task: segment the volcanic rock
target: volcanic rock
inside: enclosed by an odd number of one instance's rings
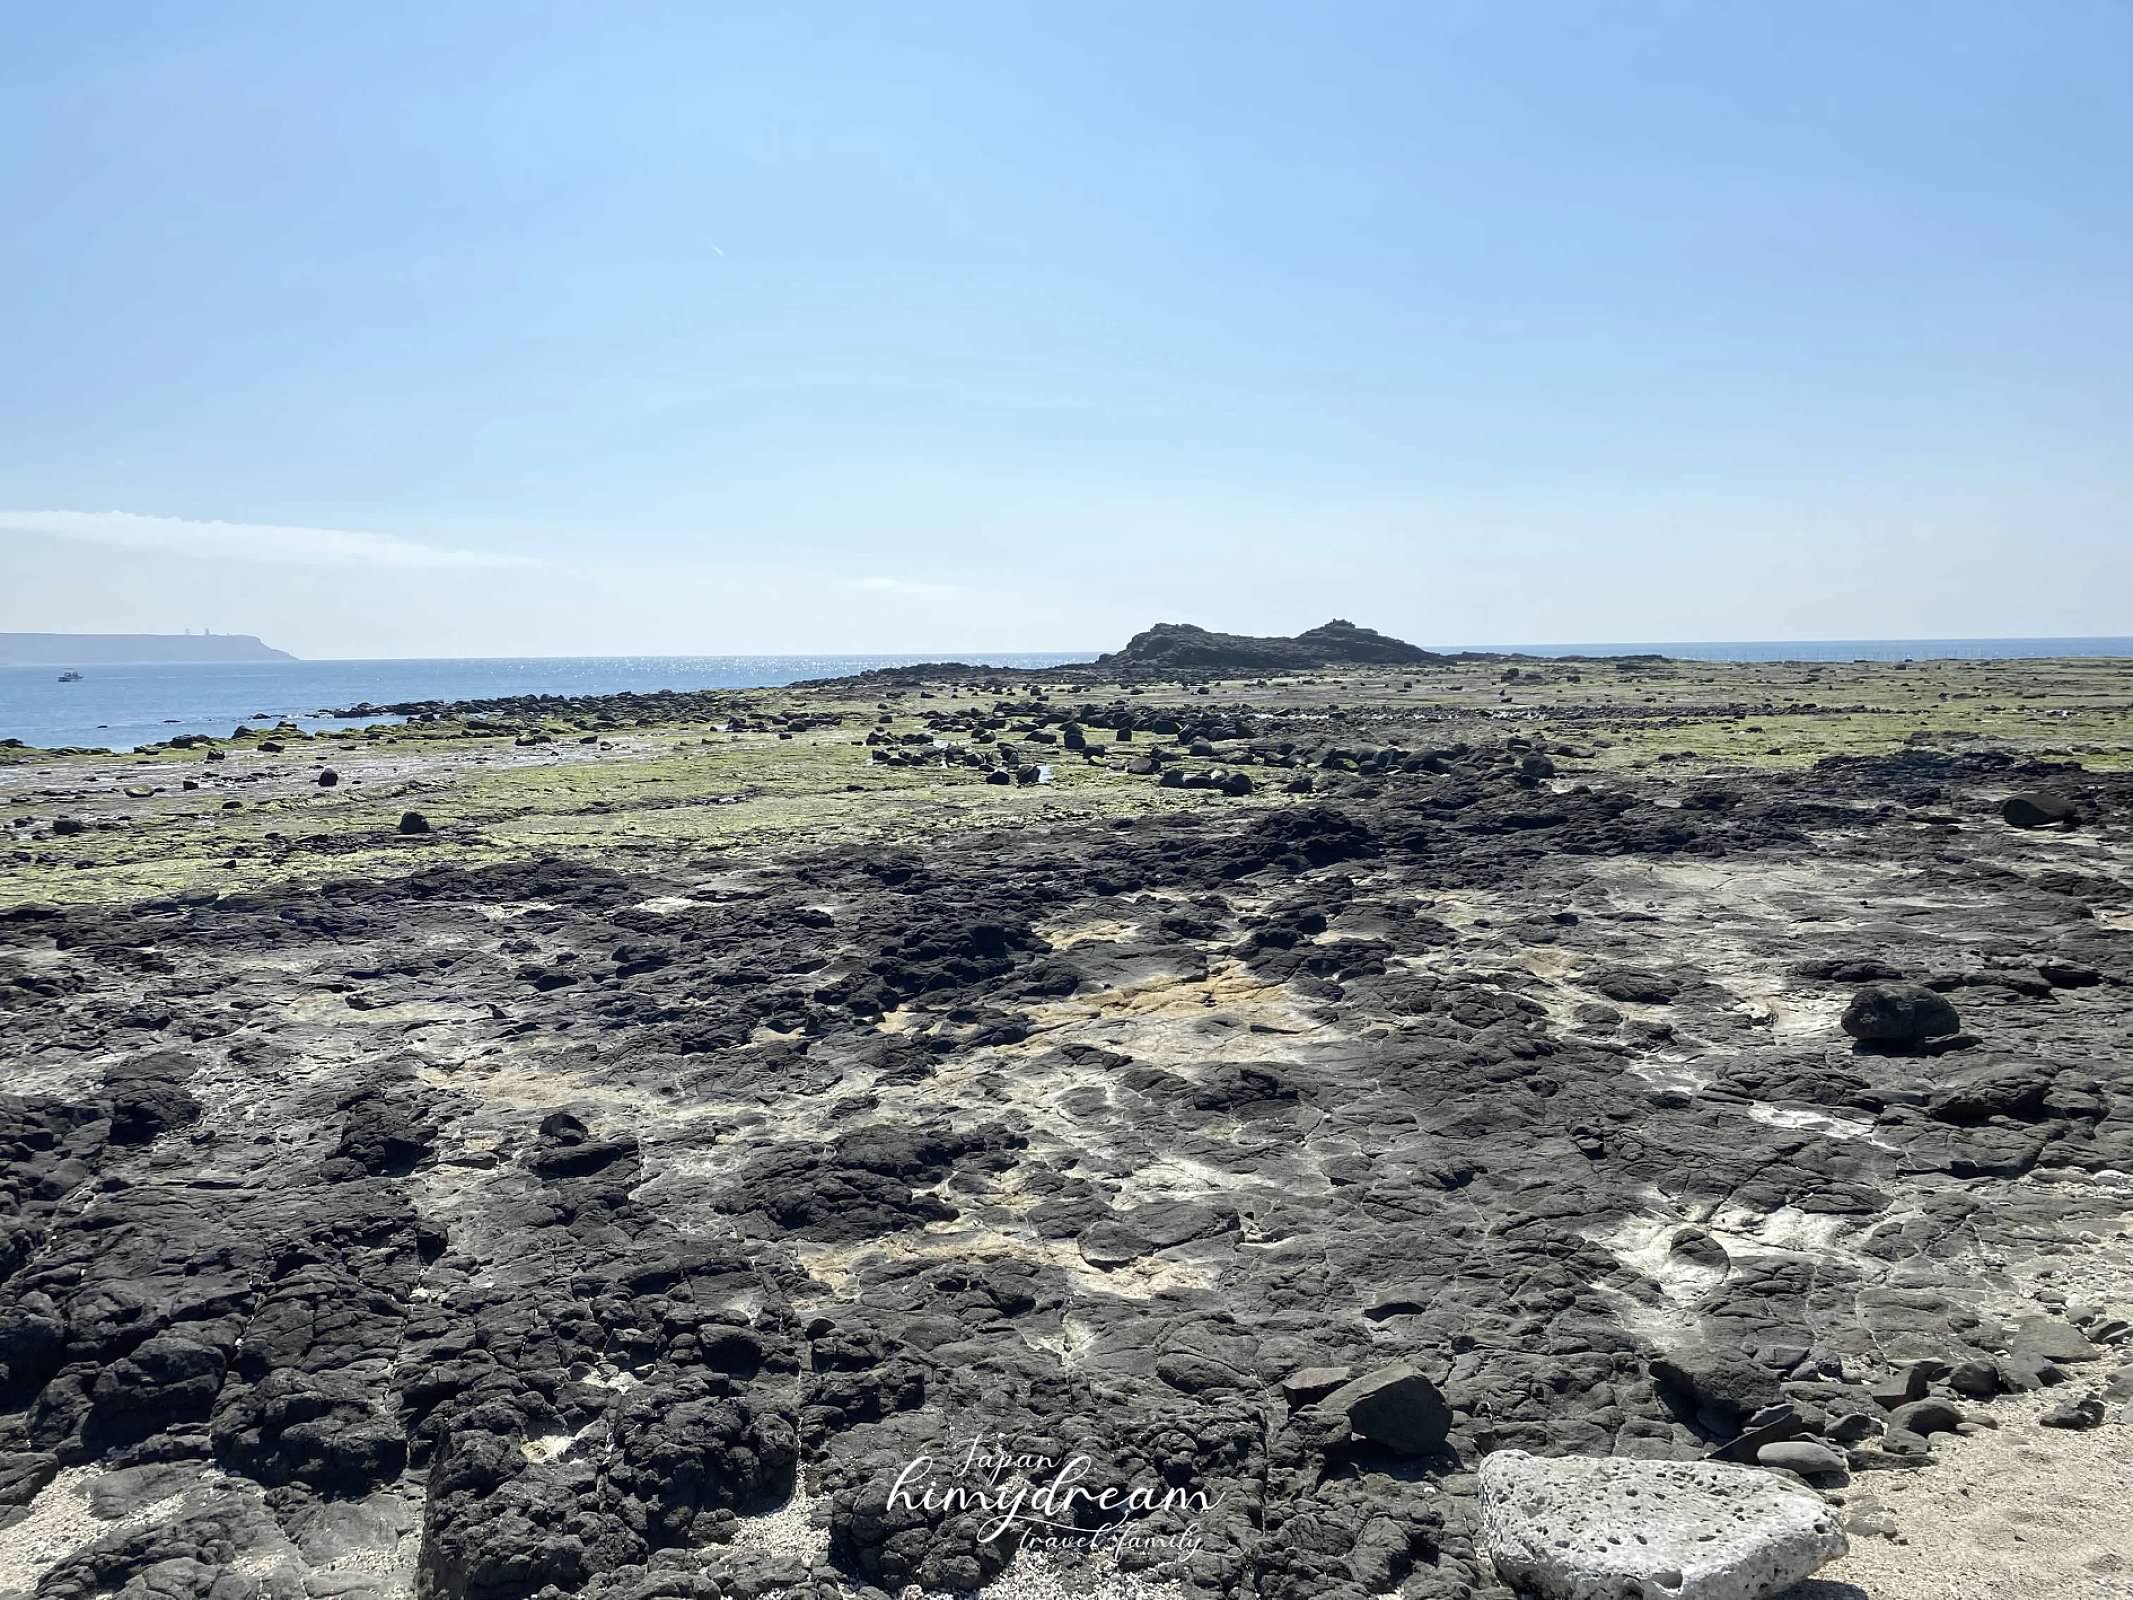
[[[1991,1398],[2001,1393],[2002,1385],[1999,1373],[1994,1362],[1979,1359],[1956,1363],[1947,1379],[1949,1387],[1958,1393],[1976,1398]]]
[[[1760,1447],[1756,1454],[1757,1463],[1766,1467],[1786,1469],[1806,1476],[1840,1473],[1846,1469],[1846,1460],[1841,1452],[1814,1441],[1796,1439],[1769,1443]]]
[[[2061,1318],[2043,1315],[2030,1315],[2017,1320],[2010,1346],[2016,1355],[2037,1358],[2054,1363],[2076,1363],[2096,1360],[2102,1353],[2080,1331]]]
[[[118,1144],[145,1143],[167,1130],[192,1124],[202,1109],[197,1099],[182,1086],[195,1072],[196,1062],[177,1051],[160,1051],[106,1066],[103,1073],[105,1085],[112,1098],[111,1142]]]
[[[2106,1410],[2101,1400],[2091,1396],[2076,1400],[2065,1401],[2048,1409],[2038,1417],[2041,1426],[2063,1429],[2083,1430],[2100,1426],[2105,1419]]]
[[[1827,1463],[1812,1447],[1859,1445],[1858,1468],[1931,1461],[1912,1425],[1891,1436],[1862,1378],[1903,1369],[1889,1408],[2060,1374],[2002,1327],[2003,1260],[2064,1259],[2065,1324],[2103,1347],[2118,1307],[2088,1309],[2081,1240],[2121,1228],[2133,1095],[2113,994],[2131,978],[2114,913],[2133,899],[2123,839],[2098,829],[2081,873],[2037,874],[2027,833],[1927,829],[1900,809],[1928,782],[1965,817],[2018,783],[2003,752],[1917,752],[1727,783],[1727,802],[1676,807],[1679,780],[1612,763],[1587,786],[1521,782],[1526,744],[1421,707],[1358,708],[1316,682],[1289,716],[1270,685],[1233,706],[1149,681],[1100,704],[980,695],[975,672],[950,696],[917,688],[875,750],[983,753],[941,781],[972,824],[939,837],[865,801],[807,837],[700,838],[691,784],[658,785],[659,827],[616,829],[628,784],[591,800],[589,834],[467,835],[467,856],[417,837],[375,871],[376,818],[314,809],[312,839],[230,840],[247,873],[127,902],[30,862],[0,912],[0,1004],[13,1064],[0,1109],[0,1509],[92,1463],[108,1510],[182,1503],[15,1566],[44,1600],[193,1594],[363,1599],[403,1542],[431,1600],[671,1600],[987,1582],[1008,1553],[952,1516],[887,1501],[899,1465],[992,1430],[1092,1462],[1091,1487],[1208,1490],[1185,1580],[1208,1600],[1435,1600],[1499,1592],[1475,1543],[1474,1453]],[[1753,1004],[1818,957],[1816,982],[1953,981],[1992,1017],[1993,1048],[1954,1062],[1832,1050]],[[1037,817],[982,778],[1070,722],[1175,754],[1153,766],[1251,775],[1252,797],[1083,794]],[[99,761],[49,792],[18,779],[17,839],[72,811],[100,847],[160,805],[126,806]],[[831,1548],[770,1566],[748,1519],[803,1475]],[[676,706],[607,696],[597,708],[528,703],[506,724],[579,734],[671,717]],[[421,794],[456,819],[493,813],[453,798],[453,733]],[[341,787],[398,788],[406,763],[349,754]],[[761,736],[800,724],[726,697],[714,722]],[[1664,980],[1673,995],[1600,1003],[1605,974]],[[349,847],[288,883],[249,869]],[[2087,993],[2054,989],[2046,958],[2097,974]],[[2133,776],[2096,771],[2080,793],[2133,799]],[[1295,803],[1280,787],[1307,770],[1326,792]]]
[[[1595,989],[1609,999],[1625,1003],[1666,1004],[1678,998],[1682,986],[1670,977],[1639,969],[1617,968],[1596,975],[1592,981]]]
[[[2004,1389],[2019,1392],[2030,1392],[2066,1381],[2067,1375],[2056,1363],[2039,1354],[2018,1350],[1998,1359],[1994,1364],[1995,1375]]]
[[[1294,1406],[1307,1405],[1321,1399],[1339,1389],[1354,1377],[1353,1369],[1346,1366],[1301,1368],[1283,1379],[1280,1386],[1284,1397]]]
[[[1650,1361],[1650,1375],[1659,1394],[1678,1415],[1717,1436],[1726,1437],[1742,1427],[1759,1409],[1780,1400],[1779,1375],[1742,1354],[1695,1343]]]
[[[1924,1363],[1914,1363],[1870,1387],[1868,1394],[1884,1409],[1893,1411],[1902,1406],[1923,1399],[1927,1394],[1931,1380],[1929,1366]]]
[[[1292,638],[1247,636],[1218,633],[1190,624],[1160,623],[1132,637],[1122,649],[1098,657],[1097,666],[1117,669],[1200,670],[1288,670],[1359,664],[1419,664],[1447,659],[1421,648],[1337,618]]]
[[[2080,821],[2079,807],[2065,797],[2043,792],[2027,792],[2010,795],[2002,804],[2001,813],[2004,821],[2017,828],[2030,829],[2054,825],[2072,827]]]
[[[1490,1454],[1481,1465],[1483,1541],[1500,1577],[1553,1600],[1753,1600],[1775,1594],[1846,1552],[1847,1540],[1819,1495],[1766,1472],[1728,1464],[1571,1457],[1546,1459],[1511,1449]]]
[[[1939,1432],[1953,1432],[1963,1420],[1961,1410],[1946,1401],[1929,1398],[1910,1402],[1896,1408],[1889,1415],[1887,1429],[1890,1434],[1906,1433],[1923,1438]]]
[[[1322,1414],[1343,1416],[1353,1433],[1404,1455],[1427,1455],[1443,1447],[1453,1418],[1441,1394],[1428,1377],[1405,1363],[1379,1369],[1338,1387],[1317,1405]]]
[[[2099,986],[2103,980],[2103,975],[2097,968],[2081,963],[2059,960],[2050,960],[2039,963],[2038,974],[2054,989],[2077,989]]]
[[[1854,996],[1840,1020],[1844,1033],[1866,1043],[1911,1044],[1960,1031],[1960,1021],[1954,1006],[1942,995],[1917,984],[1877,983],[1864,986]]]

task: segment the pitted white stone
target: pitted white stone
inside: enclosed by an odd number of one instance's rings
[[[1657,1461],[1623,1458],[1541,1458],[1509,1449],[1487,1456],[1480,1470],[1484,1540],[1499,1575],[1515,1586],[1550,1600],[1754,1600],[1777,1593],[1847,1551],[1836,1517],[1818,1495],[1770,1472],[1722,1463]]]

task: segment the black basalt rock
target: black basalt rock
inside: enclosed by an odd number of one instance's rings
[[[2001,817],[2008,825],[2021,829],[2033,829],[2051,826],[2070,828],[2081,822],[2081,811],[2077,804],[2064,796],[2038,791],[2011,794],[2001,805]]]
[[[1875,983],[1861,987],[1847,1007],[1839,1024],[1847,1035],[1866,1043],[1890,1045],[1912,1045],[1941,1036],[1957,1034],[1961,1025],[1956,1008],[1943,996],[1918,984]]]

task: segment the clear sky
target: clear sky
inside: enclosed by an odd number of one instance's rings
[[[1336,615],[1431,643],[2133,633],[2133,5],[2093,0],[1222,3],[381,0],[15,3],[0,73],[0,629],[252,631],[306,656],[1108,648],[1155,619],[1287,633]]]

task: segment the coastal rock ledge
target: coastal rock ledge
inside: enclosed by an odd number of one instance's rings
[[[1821,1497],[1769,1472],[1721,1463],[1602,1458],[1541,1458],[1510,1449],[1487,1456],[1480,1469],[1484,1542],[1500,1576],[1523,1591],[1552,1600],[1755,1600],[1776,1594],[1846,1552],[1846,1538]]]

